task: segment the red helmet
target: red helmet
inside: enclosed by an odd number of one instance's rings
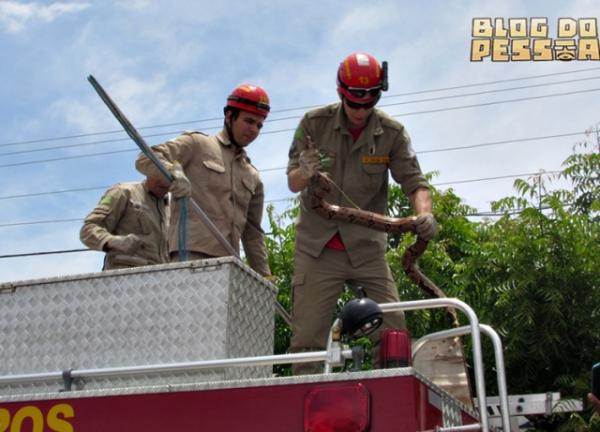
[[[357,52],[350,55],[341,62],[339,67],[337,76],[338,94],[343,98],[355,103],[363,105],[370,104],[374,105],[379,100],[382,91],[387,91],[387,62],[383,62],[383,68],[374,57],[369,54]]]
[[[227,98],[227,104],[224,109],[226,112],[228,108],[236,108],[262,116],[266,118],[270,110],[269,102],[269,98],[265,90],[258,86],[247,84],[241,84],[235,88]]]

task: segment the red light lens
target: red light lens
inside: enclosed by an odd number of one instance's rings
[[[370,395],[368,389],[360,383],[354,384],[338,384],[313,388],[304,398],[304,432],[362,432],[367,431],[370,423]]]

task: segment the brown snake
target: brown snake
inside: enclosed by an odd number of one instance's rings
[[[342,221],[389,233],[400,233],[411,232],[416,233],[416,217],[394,218],[364,210],[338,206],[328,203],[325,199],[326,195],[332,190],[332,181],[324,173],[319,172],[311,178],[309,192],[310,206],[316,213],[329,220]],[[422,273],[415,261],[423,254],[429,242],[418,237],[416,241],[406,250],[402,258],[402,265],[405,273],[420,287],[431,296],[438,298],[447,297],[444,292]],[[460,326],[455,308],[448,308],[448,312],[455,327]]]

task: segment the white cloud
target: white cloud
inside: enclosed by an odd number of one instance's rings
[[[22,3],[10,0],[0,1],[0,28],[4,28],[8,33],[16,33],[25,30],[28,24],[34,24],[39,21],[47,22],[51,22],[63,15],[82,11],[92,6],[88,3],[68,3],[58,2],[47,5],[36,3]]]

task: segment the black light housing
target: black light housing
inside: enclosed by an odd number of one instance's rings
[[[380,327],[383,321],[383,313],[379,305],[369,298],[363,297],[363,298],[351,300],[345,304],[341,311],[342,331],[344,335],[352,338],[356,338],[368,335]]]

